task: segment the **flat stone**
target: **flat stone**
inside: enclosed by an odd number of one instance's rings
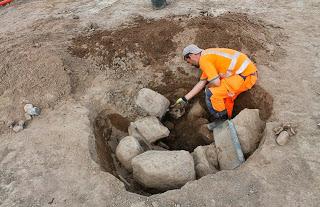
[[[136,101],[136,104],[148,113],[149,115],[154,116],[161,118],[166,113],[168,108],[170,104],[170,102],[167,98],[160,94],[152,90],[147,88],[144,88],[139,91]]]
[[[235,126],[243,154],[250,155],[257,149],[259,143],[262,136],[263,131],[265,127],[265,122],[261,120],[259,114],[259,110],[257,109],[244,109],[232,120]]]
[[[278,136],[276,139],[277,144],[279,144],[281,146],[286,145],[289,140],[290,135],[289,134],[287,131],[282,131]]]
[[[217,170],[219,167],[218,158],[216,146],[212,144],[205,146],[206,148],[206,157],[210,165],[215,167]]]
[[[260,118],[258,109],[243,109],[232,121],[235,126],[242,151],[247,156],[252,154],[257,148],[262,135],[265,124]],[[233,169],[241,164],[236,153],[234,145],[232,141],[227,122],[225,122],[214,129],[214,138],[218,153],[218,158],[219,164],[221,169]]]
[[[166,190],[179,188],[185,184],[190,181],[195,180],[195,176],[194,161],[190,153],[186,151],[183,150],[179,151],[148,151],[141,154],[132,159],[133,174],[134,178],[145,187],[150,188],[162,190]]]
[[[139,143],[139,141],[135,138],[131,136],[127,136],[122,139],[121,140],[118,145],[116,149],[116,156],[121,163],[127,170],[131,172],[132,170],[131,160],[136,156],[142,153],[143,153],[143,149]]]
[[[164,126],[157,118],[153,116],[148,116],[150,117],[146,117],[139,119],[138,118],[135,122],[131,122],[129,127],[128,129],[129,135],[135,137],[141,140],[141,136],[143,136],[148,142],[152,143],[160,139],[168,136],[170,132],[169,129]]]
[[[214,165],[215,164],[217,163],[217,156],[215,151],[215,159],[215,162],[212,158],[212,152],[216,150],[214,145],[208,145],[206,146],[198,146],[194,151],[192,154],[194,159],[197,178],[200,178],[206,175],[215,173],[218,171]],[[208,149],[210,149],[210,159],[208,159],[207,152]]]
[[[31,104],[25,104],[24,109],[25,112],[27,112],[32,109],[30,108],[33,108],[33,105]]]
[[[217,149],[218,159],[219,165],[221,170],[229,170],[234,169],[239,166],[240,166],[241,162],[239,161],[237,153],[233,143],[231,137],[228,127],[228,123],[224,121],[224,123],[214,128],[214,134],[215,144]]]

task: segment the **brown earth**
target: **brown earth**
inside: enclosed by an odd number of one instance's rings
[[[83,58],[83,57],[96,56],[98,60],[98,64],[105,65],[112,67],[114,64],[114,58],[120,58],[127,57],[128,53],[133,53],[135,57],[141,59],[145,66],[150,65],[158,65],[163,62],[164,62],[169,58],[169,54],[176,48],[176,43],[173,42],[173,36],[183,29],[179,26],[178,22],[172,21],[165,19],[157,20],[145,19],[142,17],[135,18],[133,23],[120,26],[120,27],[113,31],[98,31],[88,36],[81,36],[73,39],[73,44],[69,49],[73,55]],[[119,74],[127,71],[117,71]]]

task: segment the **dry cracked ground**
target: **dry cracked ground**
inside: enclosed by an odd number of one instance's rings
[[[305,1],[215,0],[210,1],[172,0],[164,10],[153,10],[150,1],[144,0],[131,1],[123,0],[68,1],[64,0],[37,1],[33,0],[18,0],[0,9],[0,206],[126,206],[130,207],[211,206],[320,206],[320,129],[317,125],[320,121],[320,32],[319,19],[320,2],[316,0]],[[113,123],[113,136],[125,136],[128,123],[144,113],[134,103],[137,92],[144,87],[149,87],[165,95],[172,101],[191,87],[197,80],[197,71],[184,63],[181,57],[181,49],[188,43],[196,43],[203,47],[229,47],[246,53],[257,65],[259,72],[259,83],[253,90],[239,98],[237,110],[247,107],[260,109],[262,118],[267,121],[264,137],[258,149],[241,167],[231,171],[222,171],[188,183],[180,189],[168,191],[164,193],[145,196],[127,191],[125,185],[115,176],[105,171],[100,147],[96,141],[97,132],[94,125],[97,116],[106,112]],[[18,121],[24,119],[23,105],[30,102],[42,109],[42,113],[27,124],[27,128],[17,134],[6,126],[11,121]],[[277,146],[272,128],[288,122],[296,126],[297,134],[284,146]]]

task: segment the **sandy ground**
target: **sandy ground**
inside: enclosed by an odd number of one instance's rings
[[[139,0],[134,2],[124,0],[100,1],[24,1],[18,0],[0,10],[1,21],[0,32],[0,182],[0,206],[7,206],[165,206],[319,206],[320,202],[320,149],[320,130],[317,125],[320,121],[320,71],[319,58],[320,54],[319,1],[261,1],[257,0],[223,1],[171,1],[164,10],[153,11],[149,1]],[[104,109],[132,120],[141,113],[134,103],[134,97],[139,89],[146,86],[155,88],[173,97],[196,82],[196,72],[184,63],[180,56],[182,47],[189,42],[196,42],[204,46],[234,47],[245,52],[256,61],[259,71],[259,87],[263,89],[263,97],[272,97],[272,101],[261,101],[255,105],[266,113],[267,125],[263,143],[251,158],[239,169],[231,171],[222,171],[214,175],[209,175],[187,184],[181,189],[147,197],[128,192],[118,179],[100,168],[94,142],[93,122],[98,113]],[[9,121],[23,119],[23,105],[30,102],[43,108],[41,116],[34,119],[23,132],[15,133],[6,128]],[[293,122],[297,127],[297,133],[286,146],[279,147],[275,142],[272,128],[284,122]],[[189,21],[208,15],[212,17],[230,15],[242,21],[231,19],[227,25],[217,23],[210,29],[209,24],[187,25]],[[138,21],[138,25],[150,28],[142,18],[160,20],[161,27],[151,27],[155,34],[132,29],[132,23]],[[134,38],[136,45],[129,45],[125,38],[135,36],[141,38]],[[202,31],[216,29],[212,36],[206,37]],[[235,41],[234,31],[239,31],[244,38]],[[100,53],[116,47],[117,51],[106,54]],[[97,44],[92,37],[102,40],[101,32],[106,38]],[[73,53],[78,47],[83,48],[82,53]],[[220,36],[230,34],[230,41]],[[178,92],[163,89],[176,87]],[[173,48],[160,47],[163,42]],[[156,50],[146,50],[148,44]],[[118,44],[109,44],[114,40]],[[233,14],[240,13],[242,17]]]

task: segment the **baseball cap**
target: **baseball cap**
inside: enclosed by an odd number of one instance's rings
[[[187,46],[183,49],[183,57],[184,57],[188,54],[192,53],[193,54],[197,54],[203,51],[204,50],[198,47],[198,46],[194,44],[191,44]]]

